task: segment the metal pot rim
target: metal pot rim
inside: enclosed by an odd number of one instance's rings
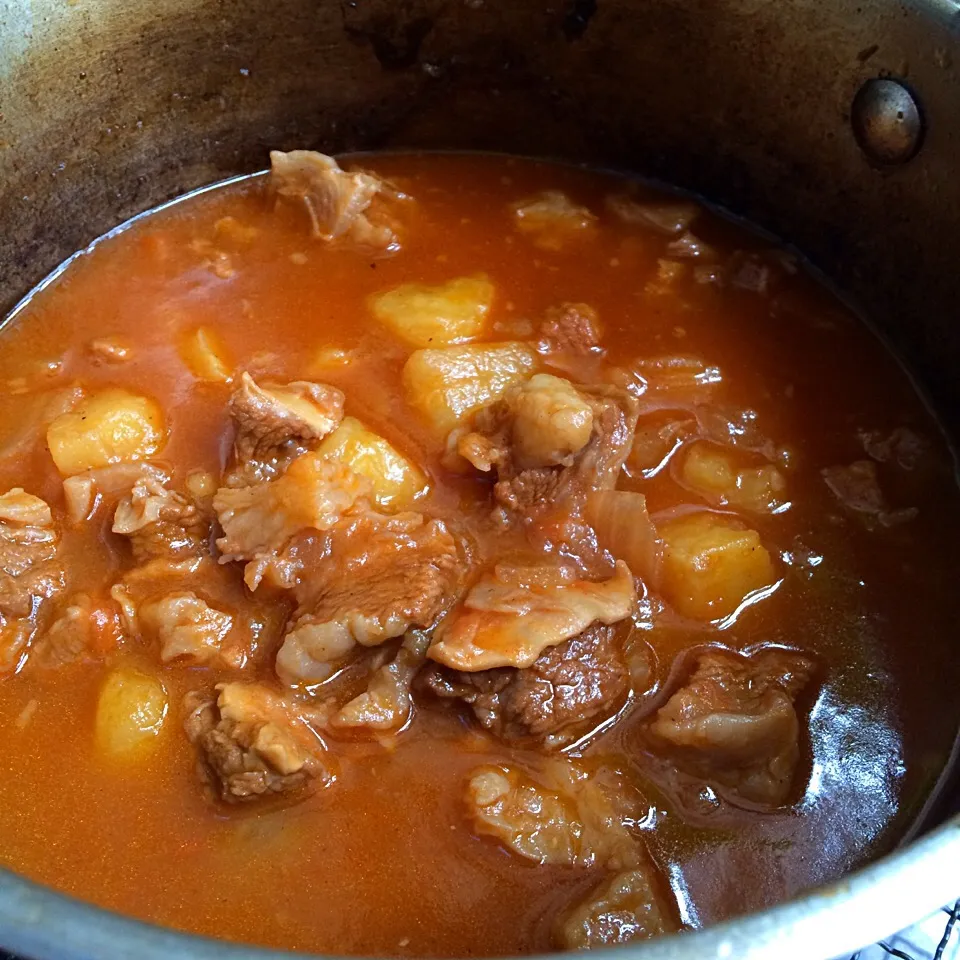
[[[847,955],[914,922],[958,896],[956,866],[960,861],[960,816],[956,816],[915,842],[838,881],[783,904],[699,931],[613,949],[617,955],[653,960],[757,960],[775,957],[779,960],[807,960]],[[169,960],[170,956],[197,960],[274,960],[307,954],[245,946],[177,932],[116,914],[44,887],[0,867],[0,925],[4,947],[35,960]]]

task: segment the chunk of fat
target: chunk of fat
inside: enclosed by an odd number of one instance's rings
[[[563,917],[557,927],[556,936],[557,945],[564,949],[575,950],[635,942],[676,931],[677,925],[673,915],[674,908],[662,891],[664,884],[652,862],[645,859],[634,868],[617,873],[594,890]]]
[[[0,614],[0,677],[17,673],[25,660],[29,643],[36,629],[35,625],[30,619],[13,617],[7,618]]]
[[[305,529],[327,530],[361,497],[369,494],[370,482],[339,463],[317,454],[307,454],[294,461],[283,475],[275,480],[247,487],[220,489],[215,496],[213,504],[224,534],[216,543],[223,555],[221,561],[252,560],[261,555],[276,553],[295,535]]]
[[[563,191],[549,190],[515,203],[511,209],[517,229],[532,239],[535,244],[543,249],[553,251],[561,250],[571,242],[589,233],[597,217],[587,208],[576,204]]]
[[[168,472],[145,460],[129,463],[121,463],[87,471],[64,479],[63,490],[69,519],[75,524],[91,518],[104,501],[112,503],[128,495],[139,480],[152,480],[159,484],[166,484],[171,477]]]
[[[488,765],[474,770],[466,786],[468,814],[475,832],[496,839],[507,849],[525,859],[541,864],[620,869],[636,866],[642,860],[643,848],[631,832],[631,824],[641,818],[639,797],[627,788],[621,776],[607,769],[591,774],[578,762],[560,756],[542,763],[535,776],[509,765]]]
[[[460,607],[456,608],[438,627],[428,655],[432,659],[454,669],[470,672],[505,666],[524,668],[531,666],[545,649],[576,636],[595,622],[612,624],[630,617],[635,610],[637,597],[633,576],[625,563],[618,561],[612,578],[599,582],[508,583],[499,578],[496,572],[483,576],[471,589]]]
[[[398,613],[384,617],[355,613],[344,615],[337,619],[325,619],[317,621],[308,615],[300,618],[294,627],[286,635],[276,658],[276,669],[279,677],[286,683],[295,684],[306,678],[312,683],[319,683],[328,678],[335,672],[336,664],[351,652],[357,644],[364,646],[376,646],[385,641],[402,635],[409,625],[409,620]]]
[[[199,663],[208,663],[218,655],[223,641],[233,624],[233,618],[228,614],[211,606],[191,591],[179,591],[145,603],[140,607],[137,617],[141,630],[159,641],[161,662],[166,663],[177,660]]]
[[[288,152],[271,151],[271,185],[279,196],[303,202],[309,216],[314,237],[327,242],[345,240],[358,246],[390,254],[400,248],[396,233],[388,222],[374,222],[370,219],[371,205],[378,194],[391,195],[395,198],[406,198],[374,175],[359,171],[343,171],[332,157],[313,151],[296,150]]]
[[[56,540],[51,509],[44,500],[26,492],[23,488],[15,487],[0,496],[0,534],[4,540],[21,543],[30,543],[51,541]]]
[[[521,469],[560,465],[569,466],[591,438],[593,426],[593,412],[591,406],[568,380],[547,374],[536,374],[519,388],[512,402],[514,417],[512,432],[515,464]]]
[[[392,660],[378,668],[371,677],[365,690],[352,699],[331,717],[330,724],[335,728],[356,730],[361,729],[383,733],[398,730],[406,724],[413,711],[412,683],[425,658],[426,650],[429,644],[429,635],[420,631],[409,631],[400,649]]]

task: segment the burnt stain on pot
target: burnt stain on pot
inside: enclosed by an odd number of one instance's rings
[[[561,28],[566,38],[571,41],[581,38],[586,32],[594,15],[597,11],[598,5],[597,0],[572,0],[569,10],[563,20]]]
[[[386,70],[403,70],[413,66],[418,62],[422,43],[434,27],[434,20],[423,4],[399,4],[396,9],[380,9],[366,13],[363,4],[357,0],[347,0],[341,3],[344,30],[348,37],[355,42],[368,45],[379,63]]]

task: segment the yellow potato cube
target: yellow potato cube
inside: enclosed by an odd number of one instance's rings
[[[83,400],[72,411],[62,414],[51,423],[47,431],[47,443],[54,461],[62,476],[68,476],[120,462],[145,459],[156,453],[165,441],[165,430],[162,412],[155,401],[120,388],[107,388]]]
[[[413,353],[404,367],[402,380],[408,402],[423,413],[439,431],[448,431],[465,420],[475,411],[500,399],[509,387],[523,380],[533,372],[536,356],[531,347],[518,341],[420,350]]]
[[[494,294],[493,286],[485,276],[458,278],[438,286],[406,284],[372,296],[369,302],[374,316],[399,337],[415,347],[441,346],[464,342],[482,335]]]
[[[408,506],[427,489],[427,480],[423,473],[399,452],[385,439],[369,430],[357,418],[345,417],[335,431],[327,436],[316,450],[320,455],[334,458],[349,466],[351,470],[370,480],[376,502],[383,508],[399,508]]]
[[[772,562],[756,531],[747,528],[733,517],[698,511],[660,524],[658,530],[662,543],[660,586],[665,597],[681,614],[701,620],[714,620],[731,614],[749,593],[776,582],[776,577]]]
[[[227,383],[232,379],[231,366],[226,358],[227,351],[220,337],[208,327],[200,327],[188,333],[181,342],[179,353],[182,359],[193,375],[204,382]]]
[[[684,458],[679,478],[687,486],[713,504],[768,514],[781,504],[786,484],[780,471],[771,464],[738,468],[734,453],[702,440],[692,445]]]
[[[160,733],[168,712],[168,698],[163,686],[159,680],[131,667],[121,667],[113,670],[107,675],[101,687],[95,718],[95,742],[100,752],[107,757],[129,759],[145,755]]]

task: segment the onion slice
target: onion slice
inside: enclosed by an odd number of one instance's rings
[[[599,545],[616,558],[625,562],[634,574],[649,582],[655,580],[659,554],[659,546],[656,530],[647,510],[645,495],[636,492],[619,490],[601,490],[591,492],[587,498],[585,508],[586,519],[594,529]]]

